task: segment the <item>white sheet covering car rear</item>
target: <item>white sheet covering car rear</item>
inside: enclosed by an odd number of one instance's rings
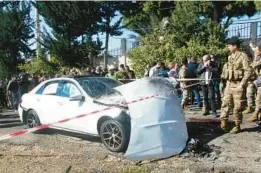
[[[185,118],[181,108],[177,94],[173,94],[174,88],[168,80],[160,78],[145,78],[120,86],[116,88],[124,97],[127,102],[156,94],[161,93],[161,95],[154,98],[147,99],[139,102],[133,103],[128,105],[131,119],[131,134],[128,148],[125,154],[125,157],[130,160],[136,160],[155,159],[166,158],[180,153],[185,148],[188,136]]]

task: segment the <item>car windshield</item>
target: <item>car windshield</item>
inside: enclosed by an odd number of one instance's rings
[[[119,82],[119,81],[108,78],[99,78],[86,77],[82,78],[78,78],[76,79],[88,95],[93,98],[98,97],[107,93],[113,92],[113,88],[119,86],[123,84]]]

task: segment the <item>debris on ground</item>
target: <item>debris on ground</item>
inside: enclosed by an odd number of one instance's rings
[[[69,173],[72,167],[73,166],[69,166],[65,171],[65,173]]]
[[[93,173],[104,173],[102,170],[96,169],[93,168]]]
[[[220,147],[213,145],[209,145],[205,144],[200,140],[196,138],[192,138],[188,143],[186,148],[184,152],[181,156],[186,157],[194,157],[205,158],[209,160],[213,160],[217,159],[218,155],[220,155],[221,154]]]

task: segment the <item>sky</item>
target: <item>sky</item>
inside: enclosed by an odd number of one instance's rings
[[[247,25],[251,25],[250,24],[246,24],[242,25],[242,23],[246,23],[258,21],[261,21],[261,16],[259,13],[249,18],[248,16],[244,16],[238,19],[236,18],[232,18],[233,22],[233,25],[229,26],[228,30],[230,30],[247,27]],[[123,29],[123,34],[120,36],[114,36],[109,38],[109,50],[116,49],[120,48],[121,44],[121,38],[125,38],[129,41],[135,41],[129,38],[130,35],[137,35],[136,33],[126,29]],[[45,23],[43,18],[41,17],[40,16],[41,24],[41,28],[45,27],[48,30],[46,31],[51,31],[51,30]],[[105,34],[102,35],[100,32],[99,36],[101,41],[103,41],[103,46],[105,46]],[[244,30],[240,31],[240,34],[243,35],[247,33],[250,33],[250,29],[246,29],[248,30]],[[112,20],[112,24],[116,22],[121,16],[119,15]],[[35,10],[32,10],[31,15],[35,20]],[[232,30],[228,33],[228,37],[232,34]],[[258,35],[261,35],[261,31],[259,29],[258,31]],[[30,48],[36,48],[36,44],[35,44]],[[98,36],[93,36],[93,40],[94,39]],[[32,42],[36,41],[35,40],[35,39],[31,41]],[[225,20],[226,19],[222,20],[225,21]]]

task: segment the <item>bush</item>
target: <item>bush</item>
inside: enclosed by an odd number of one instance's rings
[[[22,70],[27,73],[31,75],[34,74],[45,75],[49,75],[51,76],[56,74],[57,73],[59,64],[53,62],[49,62],[46,60],[42,58],[36,59],[38,58],[33,58],[32,60],[24,64],[19,65],[19,69]]]

